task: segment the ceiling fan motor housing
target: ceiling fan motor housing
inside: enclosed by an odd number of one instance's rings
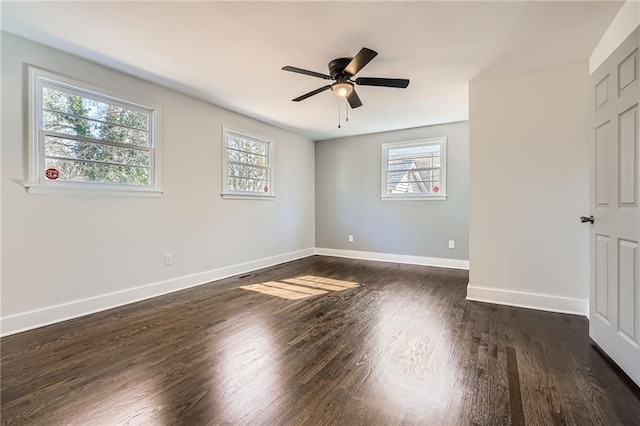
[[[337,79],[340,77],[344,76],[345,79],[349,79],[350,75],[344,73],[344,71],[347,66],[353,58],[338,58],[329,62],[328,66],[330,74],[333,79]]]

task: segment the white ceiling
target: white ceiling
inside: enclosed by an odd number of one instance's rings
[[[420,126],[468,119],[468,81],[486,72],[507,72],[548,66],[587,58],[621,6],[622,2],[389,2],[257,2],[146,2],[2,2],[2,29],[173,88],[226,108],[293,131],[316,140]],[[280,71],[285,64],[328,74],[327,63],[337,57],[354,56],[363,45],[380,53],[358,76],[408,78],[412,81],[407,89],[357,87],[363,106],[350,112],[350,122],[337,129],[338,99],[329,90],[299,103],[290,102],[293,98],[326,84],[326,80]]]

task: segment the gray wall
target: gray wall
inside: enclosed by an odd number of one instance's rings
[[[455,123],[316,142],[315,152],[316,164],[315,194],[316,200],[316,247],[347,250],[468,260],[468,188],[469,184],[468,163],[468,122]],[[386,143],[407,141],[441,136],[447,136],[448,169],[447,173],[448,199],[444,201],[392,200],[381,201],[381,144]],[[455,240],[455,249],[448,249],[448,240]],[[348,234],[354,235],[354,243],[348,243]]]
[[[314,245],[314,144],[311,140],[240,115],[176,92],[7,33],[2,33],[2,311],[3,317],[50,309],[113,294],[132,294],[140,286],[153,284],[157,287],[218,269],[311,249]],[[160,132],[162,143],[162,198],[27,194],[23,185],[26,180],[26,63],[159,105],[162,109]],[[221,199],[222,124],[274,138],[276,199],[270,201]],[[173,253],[173,266],[164,266],[164,253]]]

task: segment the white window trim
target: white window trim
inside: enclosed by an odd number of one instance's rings
[[[448,197],[447,193],[446,176],[448,167],[447,160],[447,137],[434,138],[400,142],[382,144],[381,149],[381,200],[385,201],[394,200],[399,200],[444,201]],[[441,191],[437,194],[428,194],[418,193],[410,195],[408,194],[387,194],[387,179],[388,153],[389,149],[400,146],[405,147],[425,145],[426,144],[441,144],[441,174],[440,185]]]
[[[161,186],[161,151],[160,136],[158,131],[160,119],[160,106],[147,102],[140,101],[129,96],[120,94],[103,88],[33,67],[28,67],[28,135],[29,139],[28,156],[28,182],[24,185],[29,194],[76,195],[152,197],[160,197],[162,193]],[[44,147],[40,145],[39,134],[40,125],[39,120],[41,108],[41,89],[44,82],[63,84],[81,92],[110,100],[117,104],[128,108],[141,109],[151,113],[152,124],[149,129],[149,135],[151,143],[151,186],[138,186],[109,183],[79,182],[58,181],[45,179],[43,175],[44,164]]]
[[[256,200],[275,200],[275,178],[274,139],[227,125],[223,123],[222,130],[222,141],[221,145],[222,149],[221,187],[221,195],[222,199],[247,200],[251,199]],[[227,190],[226,184],[227,180],[226,138],[227,132],[237,134],[249,138],[258,140],[268,144],[269,172],[269,184],[268,182],[269,191],[266,193],[240,191],[233,191]]]

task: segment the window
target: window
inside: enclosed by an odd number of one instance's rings
[[[30,193],[40,193],[97,192],[102,194],[159,196],[159,158],[155,127],[157,109],[106,94],[104,90],[30,67],[30,164],[28,189]]]
[[[446,137],[432,139],[398,143],[382,144],[382,186],[381,199],[396,199],[411,200],[415,199],[446,200]]]
[[[223,198],[274,198],[272,173],[273,165],[273,141],[264,137],[249,134],[245,132],[233,129],[227,126],[223,126],[223,141],[222,194]]]

